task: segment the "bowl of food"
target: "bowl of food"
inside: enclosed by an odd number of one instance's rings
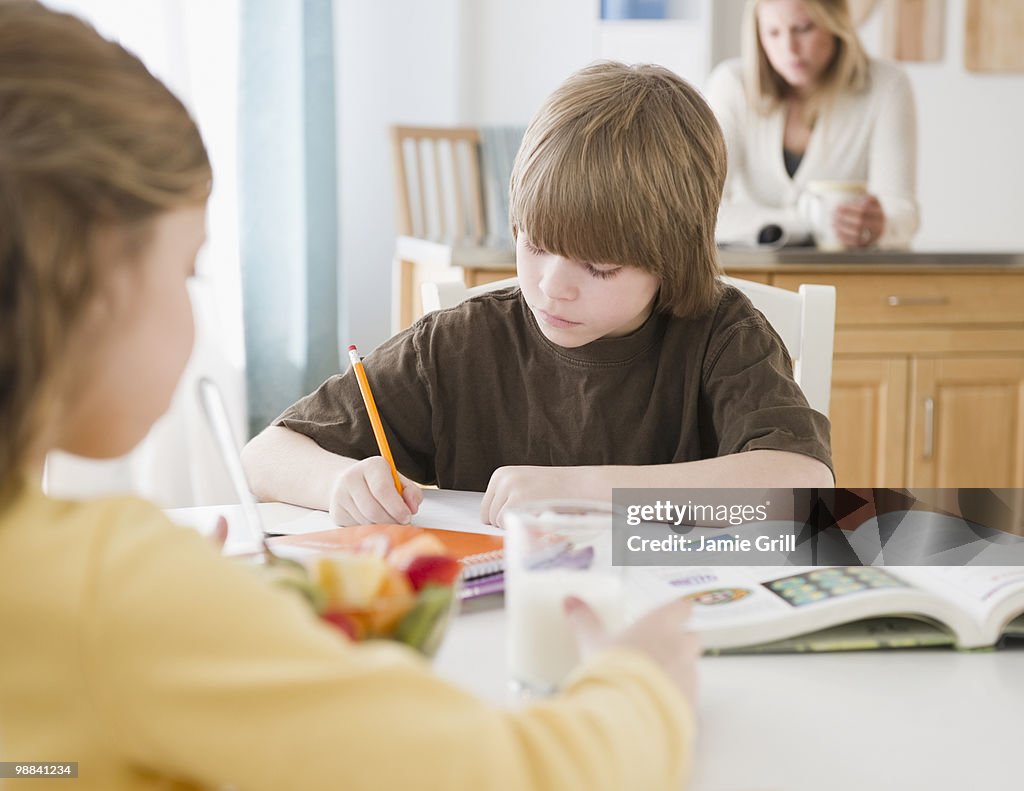
[[[354,640],[389,639],[408,645],[428,657],[436,654],[448,625],[456,613],[462,566],[433,535],[414,529],[389,532],[373,525],[363,541],[353,542],[343,550],[301,554],[293,557],[282,557],[276,554],[269,559],[268,568],[277,584],[293,588],[302,593],[323,620]]]

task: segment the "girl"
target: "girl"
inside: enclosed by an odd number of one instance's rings
[[[184,108],[136,58],[80,21],[31,2],[0,2],[0,615],[0,748],[6,761],[78,761],[78,787],[104,789],[235,787],[242,789],[535,788],[677,789],[688,763],[692,723],[685,694],[691,688],[696,645],[685,629],[685,606],[668,605],[611,640],[581,602],[566,602],[585,651],[595,653],[558,698],[514,713],[496,709],[435,678],[422,660],[398,645],[352,645],[319,621],[300,599],[268,585],[255,570],[230,563],[196,533],[173,527],[154,506],[129,498],[67,503],[46,498],[38,486],[45,454],[56,447],[96,459],[127,453],[166,408],[192,346],[192,320],[186,285],[202,242],[211,171],[201,138]]]

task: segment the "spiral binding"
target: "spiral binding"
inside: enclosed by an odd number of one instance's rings
[[[504,571],[504,551],[499,549],[487,552],[468,555],[461,559],[463,566],[463,579],[470,580]]]

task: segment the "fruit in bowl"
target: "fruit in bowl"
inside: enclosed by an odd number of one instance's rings
[[[455,611],[461,570],[461,563],[449,554],[438,539],[415,528],[388,532],[387,526],[367,527],[367,538],[349,549],[303,558],[301,574],[290,570],[276,579],[279,583],[298,589],[310,602],[323,619],[354,640],[385,638],[405,643],[427,656],[433,656],[439,647],[446,628]]]

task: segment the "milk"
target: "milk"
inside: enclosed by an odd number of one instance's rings
[[[508,660],[510,676],[516,682],[538,692],[553,692],[580,660],[574,636],[564,611],[564,599],[570,595],[582,599],[595,611],[607,630],[615,632],[622,628],[624,621],[623,586],[621,576],[615,571],[556,569],[540,571],[515,570],[508,581],[506,596],[508,624]]]

